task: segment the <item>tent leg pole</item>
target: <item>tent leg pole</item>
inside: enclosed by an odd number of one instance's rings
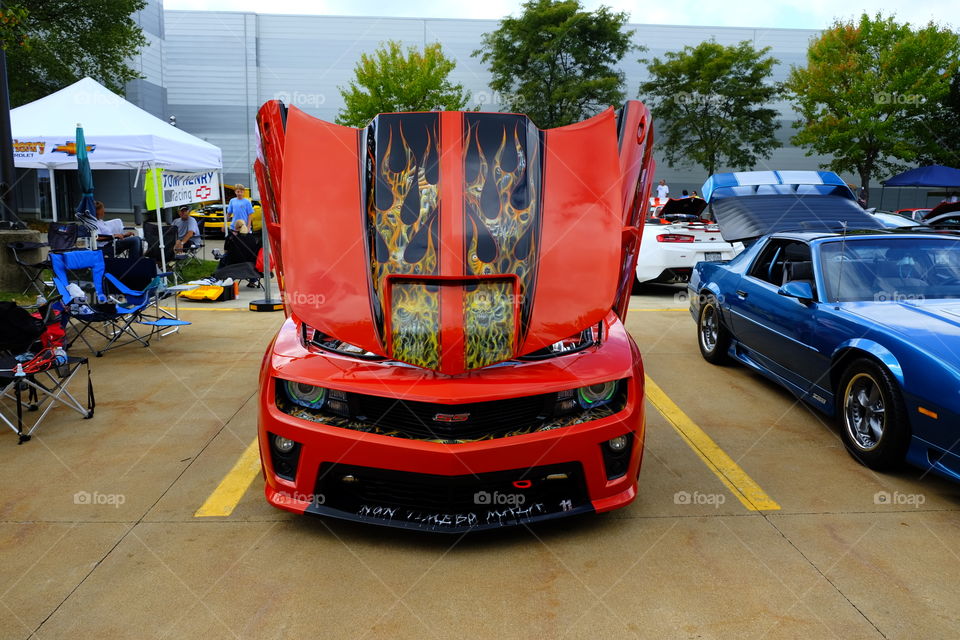
[[[52,165],[48,165],[49,178],[51,203],[52,217],[53,222],[58,222],[57,198],[55,180],[55,170]]]
[[[152,173],[155,193],[156,195],[155,202],[156,210],[155,208],[156,221],[158,229],[158,238],[161,260],[161,269],[166,270],[166,262],[163,227],[162,221],[160,200],[162,195],[157,178],[156,166],[155,163],[151,163],[150,166]]]
[[[227,208],[227,203],[225,199],[224,176],[223,171],[221,167],[220,174],[220,192],[223,214],[223,226],[224,238],[226,238],[228,233]]]

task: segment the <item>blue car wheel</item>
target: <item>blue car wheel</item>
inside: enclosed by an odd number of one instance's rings
[[[701,305],[697,326],[699,348],[704,359],[713,364],[722,364],[728,360],[728,352],[730,345],[731,337],[728,331],[723,325],[718,302],[716,297],[712,295],[705,296]]]
[[[898,387],[890,372],[870,359],[857,359],[848,367],[841,380],[838,390],[837,399],[843,439],[847,449],[856,459],[868,467],[877,470],[892,469],[903,462],[909,443],[910,431],[902,398]]]

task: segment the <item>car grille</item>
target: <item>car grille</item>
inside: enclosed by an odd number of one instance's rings
[[[580,424],[612,416],[626,407],[628,385],[621,379],[617,394],[608,404],[588,409],[574,407],[573,391],[568,391],[461,404],[441,404],[331,390],[329,400],[322,409],[306,408],[293,402],[288,396],[282,380],[276,386],[276,403],[279,410],[297,418],[361,432],[387,436],[454,444],[522,435]]]
[[[371,514],[371,509],[378,507],[396,508],[401,511],[394,517],[410,518],[410,514],[458,514],[505,510],[512,506],[534,510],[537,515],[574,509],[588,503],[582,468],[577,462],[529,468],[453,476],[425,474],[324,462],[319,471],[316,492],[324,497],[323,506],[360,515]]]
[[[419,439],[475,439],[485,437],[498,437],[510,432],[542,422],[551,412],[556,400],[556,393],[505,399],[494,401],[453,405],[404,400],[361,394],[349,394],[350,413],[355,420],[367,423],[376,428],[400,431],[407,437]]]

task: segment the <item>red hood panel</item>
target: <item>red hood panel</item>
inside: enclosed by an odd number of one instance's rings
[[[332,125],[292,107],[287,114],[278,210],[286,301],[293,313],[308,324],[336,338],[402,361],[451,375],[478,368],[548,346],[600,321],[612,306],[620,273],[622,214],[620,172],[615,121],[612,109],[571,127],[540,131],[523,115],[449,112],[381,115],[363,130]]]

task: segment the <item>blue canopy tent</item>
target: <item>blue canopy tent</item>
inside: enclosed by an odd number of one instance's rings
[[[883,182],[883,186],[899,186],[960,187],[960,169],[953,168],[940,165],[930,165],[909,170],[895,176]]]
[[[887,180],[882,182],[883,187],[921,187],[960,188],[960,169],[953,168],[940,165],[930,165],[909,170],[899,174]],[[883,190],[881,196],[881,208],[883,200]]]

